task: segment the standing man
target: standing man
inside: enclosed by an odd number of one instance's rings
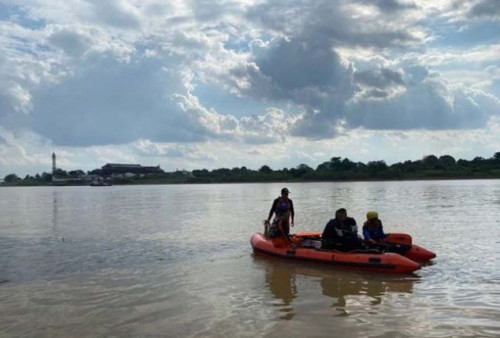
[[[266,222],[269,224],[269,222],[274,212],[275,215],[273,223],[269,230],[269,236],[274,237],[279,236],[281,231],[284,236],[288,236],[290,231],[290,217],[291,219],[291,225],[293,228],[294,222],[294,209],[292,200],[288,198],[290,191],[286,188],[281,189],[281,196],[274,200]]]

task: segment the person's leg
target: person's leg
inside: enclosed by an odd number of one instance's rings
[[[283,221],[283,230],[286,236],[289,236],[290,228],[290,226],[288,222],[287,221]]]
[[[358,238],[350,238],[344,242],[343,245],[345,249],[343,250],[347,251],[358,250],[362,250],[366,249],[365,245],[364,245],[363,241]]]

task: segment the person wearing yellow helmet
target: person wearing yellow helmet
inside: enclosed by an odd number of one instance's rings
[[[383,252],[393,252],[395,253],[404,254],[411,246],[388,243],[386,243],[384,239],[388,236],[384,232],[381,220],[380,220],[376,211],[369,211],[366,215],[367,219],[363,226],[363,235],[365,242],[369,248],[374,248]]]
[[[381,221],[378,217],[378,213],[375,211],[369,211],[366,215],[367,219],[363,226],[363,236],[366,242],[370,244],[374,244],[382,242],[386,236],[383,230],[383,226]]]

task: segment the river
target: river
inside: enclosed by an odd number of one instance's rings
[[[256,184],[169,185],[93,187],[0,187],[0,337],[6,337],[305,337],[342,336],[349,337],[500,337],[500,180],[458,180],[454,181],[431,181]],[[387,232],[406,232],[412,234],[414,242],[435,252],[438,257],[414,274],[404,276],[362,272],[253,256],[249,241],[252,233],[261,231],[272,202],[284,185],[290,189],[296,212],[296,222],[292,232],[321,231],[336,209],[344,206],[361,227],[367,210],[377,210]]]

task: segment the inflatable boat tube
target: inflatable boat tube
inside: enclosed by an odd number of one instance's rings
[[[412,260],[395,253],[380,253],[373,250],[343,252],[332,250],[325,250],[320,248],[317,244],[320,240],[315,240],[316,233],[305,233],[292,235],[290,240],[280,237],[270,239],[261,233],[256,233],[251,238],[251,245],[255,254],[264,254],[291,260],[305,261],[328,264],[336,267],[347,268],[365,271],[369,271],[389,273],[411,273],[421,268],[420,265]]]

